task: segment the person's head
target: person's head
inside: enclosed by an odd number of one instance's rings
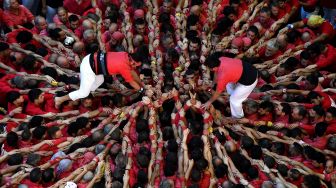
[[[66,23],[68,19],[68,14],[67,10],[63,7],[59,7],[57,11],[57,15],[61,22]]]
[[[312,104],[317,105],[321,105],[324,98],[320,94],[315,91],[310,91],[307,96],[307,98]]]
[[[307,24],[309,27],[314,29],[320,27],[325,20],[324,19],[324,18],[319,15],[312,15],[310,16],[309,17],[307,23]]]
[[[307,88],[307,90],[313,90],[318,86],[319,82],[318,76],[315,74],[311,74],[307,76],[305,80],[305,84]]]
[[[308,115],[310,119],[319,119],[325,116],[325,111],[323,107],[319,105],[315,105],[312,109],[308,110]]]
[[[46,27],[48,26],[45,18],[41,16],[36,16],[34,20],[36,28],[41,31],[48,28]]]
[[[73,14],[69,16],[68,19],[70,24],[70,28],[73,30],[77,29],[79,27],[80,23],[79,17],[77,15]]]
[[[279,5],[277,1],[273,1],[270,5],[271,15],[276,18],[278,17],[279,13]]]
[[[146,30],[145,20],[140,18],[139,18],[134,21],[135,27],[136,32],[141,35],[144,35]]]
[[[263,160],[266,166],[270,168],[274,168],[276,164],[276,162],[274,158],[270,156],[266,155],[267,156],[264,156]]]
[[[321,183],[319,177],[315,175],[305,175],[303,179],[303,183],[301,184],[302,188],[316,188],[321,187]]]
[[[92,107],[93,103],[93,95],[91,94],[89,94],[89,96],[83,99],[82,99],[81,103],[84,108],[88,108],[88,109]]]
[[[196,37],[191,37],[189,41],[189,48],[188,48],[190,52],[196,52],[200,49],[201,45],[201,41],[200,38]]]
[[[7,93],[6,98],[7,102],[16,106],[22,106],[24,102],[24,98],[23,97],[19,92],[15,91],[11,91]]]
[[[227,141],[224,145],[224,146],[227,152],[228,151],[230,153],[232,153],[236,151],[237,149],[236,144],[232,141]]]
[[[48,168],[44,170],[42,174],[42,180],[44,183],[48,183],[53,181],[55,177],[54,170],[53,168]]]
[[[31,89],[28,93],[28,97],[30,101],[31,102],[37,105],[41,105],[44,101],[44,96],[43,92],[39,89]]]
[[[291,113],[291,108],[289,104],[287,103],[279,103],[275,105],[275,113],[277,116],[281,116],[288,115]]]
[[[17,165],[22,164],[23,160],[23,155],[20,153],[14,153],[16,154],[9,155],[7,160],[7,164],[10,166],[14,166]]]
[[[272,114],[274,110],[274,104],[272,102],[268,101],[264,101],[259,104],[258,114],[261,116]]]
[[[73,161],[69,159],[62,159],[59,163],[57,167],[56,166],[56,170],[57,174],[60,174],[64,172],[70,171],[72,168]]]
[[[205,65],[211,69],[213,71],[217,70],[217,68],[218,68],[220,64],[220,60],[219,60],[221,56],[222,58],[223,54],[222,52],[214,52],[214,53],[209,55],[206,60],[205,63]]]
[[[271,149],[272,151],[280,155],[284,155],[285,151],[285,144],[280,142],[274,142]]]
[[[280,47],[278,48],[285,49],[288,43],[287,35],[285,34],[281,34],[277,36],[276,41],[277,45]]]
[[[11,10],[15,10],[19,9],[20,4],[19,4],[18,0],[9,0],[9,7]]]
[[[104,134],[103,130],[96,130],[94,133],[93,131],[92,138],[94,142],[98,142],[102,140],[104,138]]]
[[[253,146],[254,145],[253,140],[251,137],[247,136],[242,136],[241,139],[241,146],[245,149],[251,149]]]
[[[274,55],[274,54],[278,52],[278,48],[279,49],[277,44],[276,43],[276,39],[272,39],[268,41],[266,46],[265,55],[266,57],[270,57]]]
[[[38,166],[41,159],[41,156],[40,155],[35,153],[32,153],[28,155],[27,158],[26,164],[28,164],[34,167]]]
[[[261,24],[265,23],[270,19],[271,13],[270,9],[267,7],[263,7],[260,11],[259,20]]]
[[[32,135],[33,133],[33,138],[37,140],[41,140],[41,139],[45,138],[47,130],[48,129],[44,126],[38,126],[33,130]]]
[[[248,167],[247,174],[247,176],[251,179],[253,180],[257,178],[259,176],[258,169],[256,167],[252,166],[251,165],[249,169]]]
[[[306,115],[307,114],[307,110],[303,107],[305,106],[298,105],[300,106],[295,106],[292,110],[291,117],[292,117],[294,121],[298,121],[303,119]]]
[[[334,170],[334,160],[332,159],[330,159],[326,161],[325,168],[325,172],[328,174],[332,173]]]
[[[59,41],[63,43],[66,38],[66,33],[60,28],[56,28],[54,29],[50,29],[49,32],[49,36],[54,40],[55,40]]]
[[[230,6],[234,8],[235,11],[239,11],[238,10],[240,6],[240,0],[230,0],[229,3]]]
[[[244,113],[247,113],[245,114],[250,115],[255,114],[258,110],[258,103],[256,101],[252,100],[247,100],[243,103],[244,105],[243,104]]]
[[[192,14],[189,17],[188,15],[187,22],[187,31],[197,31],[199,27],[199,16]]]
[[[6,141],[7,145],[11,146],[12,147],[17,148],[18,146],[18,142],[19,138],[17,134],[17,133],[10,131],[12,132],[7,133],[6,137]]]
[[[0,42],[0,57],[6,57],[10,56],[11,52],[11,51],[8,44],[4,42]]]
[[[91,181],[93,179],[94,175],[92,171],[88,171],[87,174],[86,172],[82,179],[85,183],[87,183]]]
[[[233,21],[237,20],[237,12],[235,10],[232,6],[226,6],[225,8],[224,6],[223,14],[228,18]]]
[[[246,34],[247,37],[251,39],[251,41],[253,41],[257,38],[259,37],[259,31],[257,27],[253,25],[254,26],[250,26],[247,31]]]
[[[42,177],[42,170],[39,168],[34,168],[30,173],[29,178],[31,182],[36,183],[40,182],[40,181]]]
[[[87,29],[89,30],[85,30],[83,34],[83,38],[85,43],[88,44],[95,42],[97,38],[96,35],[96,33],[91,29]]]
[[[316,124],[315,127],[315,135],[319,137],[323,137],[325,134],[326,130],[328,126],[328,124],[324,122],[320,122]]]
[[[32,39],[33,37],[32,33],[27,30],[22,30],[21,32],[20,30],[16,36],[16,39],[17,43],[25,44],[29,43]]]
[[[336,119],[336,108],[334,107],[329,107],[326,112],[325,120],[327,123],[331,121]]]
[[[63,136],[60,128],[55,126],[48,128],[47,132],[50,138],[51,137],[53,139],[57,139],[62,137]]]
[[[162,46],[166,49],[173,48],[174,46],[174,40],[171,34],[167,33],[168,34],[163,34],[161,38]]]

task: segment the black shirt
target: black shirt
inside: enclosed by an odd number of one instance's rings
[[[248,86],[254,83],[256,80],[258,76],[258,72],[256,68],[252,65],[249,63],[242,60],[242,64],[243,68],[242,74],[238,82],[239,83],[243,85]]]

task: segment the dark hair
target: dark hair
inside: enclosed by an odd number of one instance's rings
[[[327,110],[328,113],[331,113],[333,118],[336,118],[336,108],[334,107],[329,107]]]
[[[252,166],[249,166],[251,167],[247,170],[247,174],[250,179],[256,179],[259,175],[258,169],[256,167]]]
[[[11,146],[12,147],[17,148],[18,146],[18,142],[19,138],[17,134],[18,133],[13,132],[12,130],[11,132],[7,133],[6,137],[6,141],[7,145]]]
[[[138,137],[137,142],[141,144],[142,143],[148,141],[149,141],[149,133],[146,131],[140,131],[142,132],[138,133]]]
[[[260,146],[259,145],[255,145],[253,146],[252,146],[250,155],[252,159],[261,159],[262,155],[262,150]]]
[[[327,129],[328,125],[326,122],[320,122],[316,124],[315,127],[315,132],[316,136],[321,137],[324,135]]]
[[[188,31],[191,26],[195,26],[199,21],[199,17],[195,15],[191,14],[192,15],[188,16],[187,21],[187,29]]]
[[[241,146],[246,149],[251,149],[253,147],[254,143],[253,139],[250,137],[245,135],[241,137]]]
[[[9,156],[7,160],[7,164],[10,166],[14,166],[17,165],[22,164],[23,160],[23,155],[20,153],[15,153],[17,154],[13,154]]]
[[[324,108],[320,105],[316,105],[311,109],[315,111],[317,115],[321,116],[325,116],[325,112]]]
[[[259,104],[259,108],[261,108],[271,113],[273,113],[274,109],[274,104],[272,102],[268,101],[264,101]]]
[[[28,124],[29,128],[35,128],[33,127],[41,126],[43,121],[43,117],[39,116],[33,116],[30,120]]]
[[[81,127],[77,122],[73,122],[69,124],[67,131],[68,135],[73,136],[77,135],[78,131],[82,128]]]
[[[56,126],[54,126],[49,128],[48,128],[47,132],[50,138],[54,138],[54,137],[56,133],[56,132],[60,130],[60,128]]]
[[[32,134],[28,128],[24,129],[21,136],[23,141],[27,141],[31,138]]]
[[[48,168],[44,170],[42,174],[42,179],[44,183],[46,183],[51,182],[54,178],[54,169],[52,168]]]
[[[32,55],[27,55],[23,60],[22,65],[25,70],[30,71],[34,70],[34,69],[36,62],[36,58]]]
[[[79,17],[77,15],[73,14],[68,17],[69,22],[72,22],[79,21]]]
[[[49,36],[54,40],[58,40],[59,36],[60,38],[60,32],[63,30],[60,28],[56,28],[54,29],[50,29],[49,32]]]
[[[281,105],[283,109],[282,108],[282,112],[283,112],[287,115],[289,115],[291,112],[291,106],[287,103],[282,103],[279,105]]]
[[[298,38],[299,36],[300,38],[301,34],[298,30],[294,29],[292,30],[287,33],[286,34],[288,43],[295,43],[295,42]]]
[[[321,183],[319,177],[315,175],[305,175],[303,179],[303,181],[304,185],[308,188],[316,188],[321,187]]]
[[[230,5],[235,4],[240,4],[240,0],[230,0],[229,3]]]
[[[19,43],[25,44],[31,41],[33,37],[32,33],[26,30],[21,30],[23,31],[19,31],[16,37],[16,41]]]
[[[311,59],[311,54],[307,51],[309,50],[303,50],[300,54],[300,59],[308,60]]]
[[[40,168],[34,168],[30,173],[30,177],[29,177],[32,182],[36,183],[40,181],[42,177],[42,172]]]
[[[145,24],[145,20],[141,18],[137,18],[134,22],[135,25],[141,25]]]
[[[171,61],[177,61],[179,58],[179,54],[175,48],[168,48],[166,52],[168,56],[173,60]]]
[[[137,154],[136,157],[136,159],[138,163],[141,168],[148,168],[149,162],[149,160],[147,156],[142,154]]]
[[[321,95],[315,91],[310,91],[307,96],[307,98],[310,102],[311,101],[314,99],[319,99],[317,98],[321,97]]]
[[[166,148],[169,152],[173,152],[177,153],[178,149],[178,145],[175,139],[171,139],[167,141],[167,148]]]
[[[255,33],[256,37],[259,37],[259,31],[257,27],[253,25],[249,27],[247,31],[247,32],[250,31],[254,33]]]
[[[266,7],[262,7],[260,11],[260,13],[265,13],[269,15],[271,14],[271,12],[270,8]]]
[[[284,177],[287,177],[288,175],[288,170],[289,170],[287,166],[283,164],[278,164],[277,167],[278,172]]]
[[[138,172],[137,177],[138,184],[139,183],[142,185],[146,185],[148,181],[147,173],[142,169],[141,168]]]
[[[47,75],[55,79],[56,78],[58,77],[58,74],[55,68],[49,67],[43,67],[45,68],[41,69],[41,72],[45,75]]]
[[[44,126],[38,126],[33,130],[32,134],[33,132],[33,138],[38,139],[36,140],[41,140],[42,138],[45,134],[47,130],[48,129]]]
[[[220,60],[218,59],[224,55],[222,52],[214,52],[213,54],[209,55],[205,61],[205,65],[212,69],[213,68],[218,67],[220,64]]]
[[[21,94],[17,91],[11,91],[7,93],[6,96],[6,101],[12,104],[13,104],[14,101],[20,98]]]
[[[2,52],[8,49],[9,49],[9,45],[8,44],[4,42],[0,42],[0,52]]]
[[[218,178],[222,178],[227,174],[228,170],[228,169],[227,165],[223,164],[221,164],[216,167],[214,172],[216,177]]]
[[[28,97],[30,101],[30,102],[34,103],[35,100],[39,98],[38,97],[43,93],[40,89],[31,89],[28,93]]]
[[[236,12],[232,6],[225,6],[222,12],[225,16],[230,16],[228,15],[232,14],[236,15]]]
[[[266,166],[270,168],[274,168],[276,163],[275,159],[273,157],[266,155],[263,160]]]

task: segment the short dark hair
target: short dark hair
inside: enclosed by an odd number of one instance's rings
[[[9,49],[9,45],[8,44],[4,42],[0,42],[0,52],[2,52],[8,49]]]
[[[315,127],[315,132],[316,136],[322,137],[325,133],[327,129],[328,125],[326,122],[320,122],[316,124]]]
[[[222,12],[225,16],[229,16],[231,14],[235,14],[236,16],[236,12],[232,6],[225,6]]]
[[[18,142],[19,138],[17,134],[18,133],[13,132],[12,130],[11,132],[7,133],[6,137],[6,141],[7,145],[12,146],[10,147],[15,147],[15,149],[18,145]]]
[[[205,62],[205,65],[209,67],[210,68],[214,68],[219,66],[220,64],[220,60],[218,59],[224,55],[222,52],[214,52],[214,53],[208,56]]]
[[[23,60],[22,65],[25,70],[30,70],[30,71],[34,70],[34,69],[36,62],[36,58],[32,55],[27,55]]]
[[[265,109],[266,110],[271,113],[274,111],[274,104],[272,102],[268,101],[264,101],[259,104],[259,108]]]
[[[44,126],[38,126],[33,130],[32,134],[33,132],[33,138],[38,139],[36,140],[41,140],[42,138],[45,134],[47,130],[48,129]]]
[[[310,91],[307,96],[307,99],[310,101],[314,99],[319,99],[317,98],[321,97],[321,95],[315,91]]]
[[[316,188],[321,187],[321,183],[319,177],[315,175],[305,175],[303,179],[304,180],[303,182],[307,188]]]
[[[199,22],[199,17],[195,15],[191,14],[192,15],[188,16],[187,21],[187,30],[189,30],[189,27],[194,26]]]
[[[69,22],[72,22],[79,21],[79,17],[77,15],[73,14],[68,17]]]
[[[11,91],[6,94],[6,98],[7,102],[11,103],[11,104],[16,100],[20,98],[21,94],[17,91]]]
[[[32,33],[26,30],[21,30],[23,31],[19,31],[16,37],[16,41],[19,43],[25,44],[31,41],[33,37]]]
[[[259,35],[259,31],[257,27],[253,25],[248,28],[247,32],[250,31],[254,33],[255,33],[256,37],[260,36]]]
[[[38,99],[39,96],[43,93],[42,90],[38,89],[31,89],[28,93],[28,97],[30,101],[30,102],[34,103],[35,100]]]
[[[49,137],[54,138],[54,137],[56,133],[56,132],[60,130],[60,128],[56,126],[55,126],[48,128],[47,132],[49,136]]]
[[[30,181],[34,182],[35,183],[39,182],[41,180],[42,176],[42,172],[40,168],[34,168],[30,173]]]
[[[336,116],[336,108],[334,107],[329,107],[327,110],[327,112],[332,114],[333,118],[335,118]]]
[[[134,22],[135,25],[141,25],[145,24],[145,20],[141,18],[137,18]]]
[[[49,169],[45,169],[42,174],[42,178],[43,182],[47,183],[52,181],[54,178],[54,169],[52,168],[47,168]]]
[[[247,174],[250,179],[256,179],[259,175],[258,169],[256,167],[252,166],[249,166],[251,167],[247,170]]]
[[[38,116],[33,116],[29,122],[28,124],[29,128],[33,128],[39,126],[41,126],[44,119],[42,118],[44,117]]]
[[[22,164],[23,160],[23,155],[20,153],[16,153],[11,155],[10,155],[7,160],[7,164],[10,166],[14,166],[17,165]]]

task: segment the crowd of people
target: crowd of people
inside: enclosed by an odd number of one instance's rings
[[[335,29],[336,25],[336,2],[331,0],[21,0],[0,0],[0,124],[0,187],[38,188],[45,187],[88,188],[92,187],[131,188],[151,187],[168,188],[206,188],[210,187],[235,188],[241,187],[256,188],[309,188],[336,187],[336,69]]]

